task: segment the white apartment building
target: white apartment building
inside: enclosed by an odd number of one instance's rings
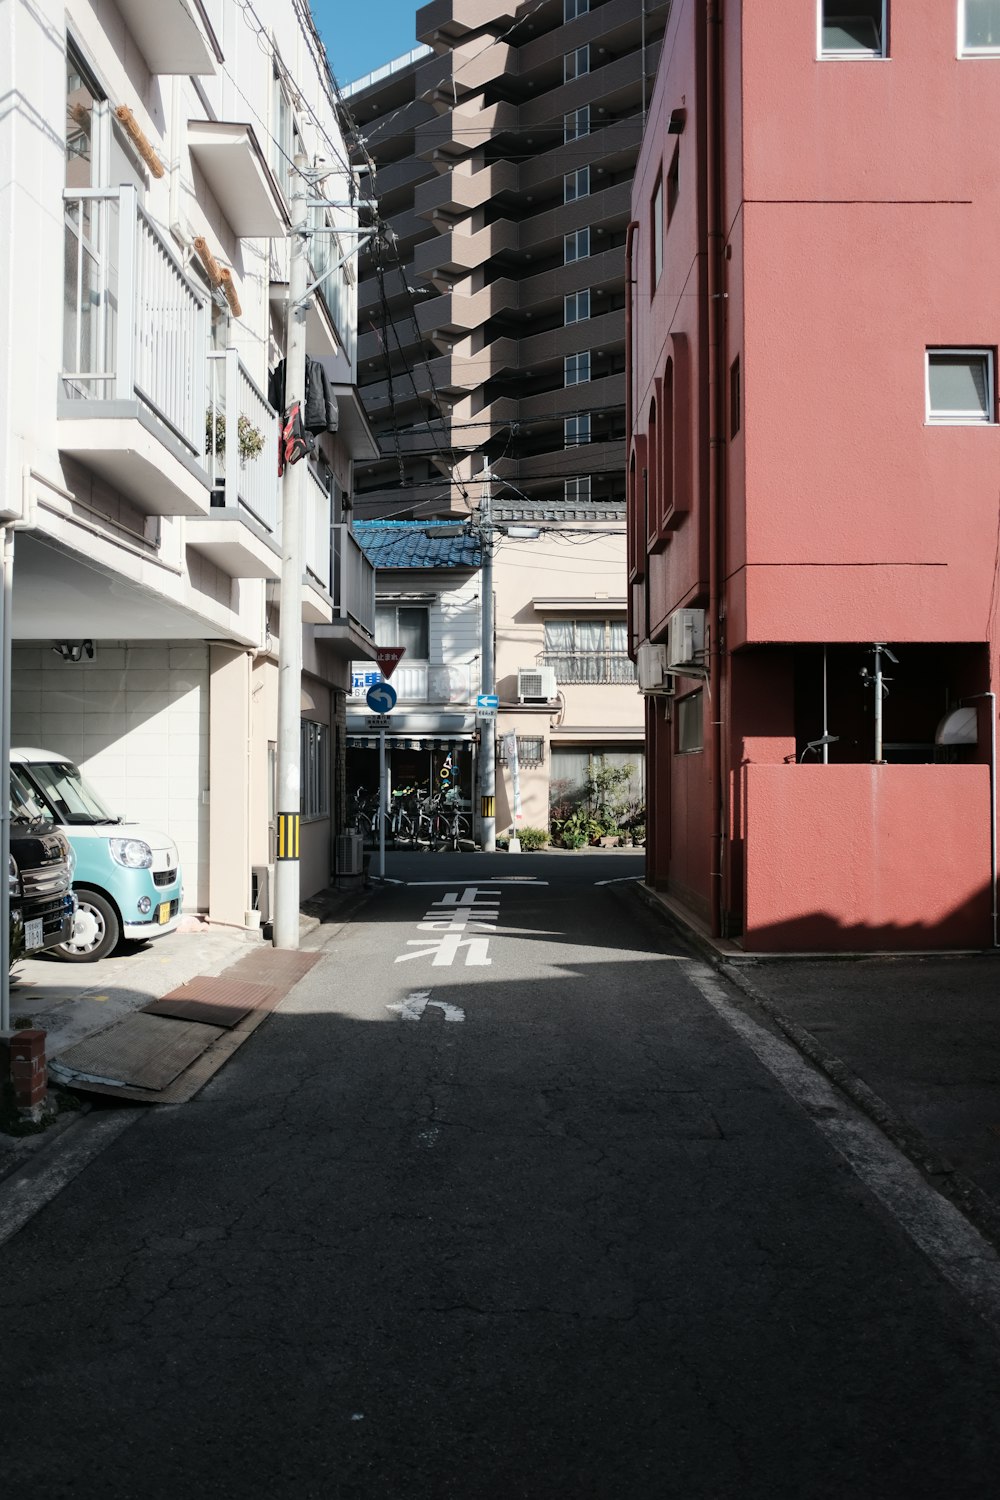
[[[186,908],[240,925],[273,855],[277,648],[282,628],[303,631],[301,894],[326,886],[343,812],[347,698],[352,660],[370,658],[374,636],[374,577],[349,525],[354,463],[378,452],[355,388],[357,307],[355,183],[337,120],[334,87],[305,0],[34,0],[0,6],[0,91],[9,104],[0,118],[0,509],[13,602],[11,704],[13,743],[44,746],[77,761],[116,811],[170,832],[182,851]],[[298,601],[281,600],[281,483],[278,476],[278,416],[268,384],[286,349],[291,198],[302,189],[310,198],[308,357],[326,375],[326,419],[307,464],[303,577]],[[294,168],[298,155],[313,169],[307,181]]]

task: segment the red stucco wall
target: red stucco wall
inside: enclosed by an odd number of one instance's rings
[[[890,950],[988,946],[991,940],[989,768],[976,765],[793,765],[744,766],[746,847],[745,946],[751,952],[779,951]]]

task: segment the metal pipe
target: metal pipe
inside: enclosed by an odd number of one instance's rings
[[[828,764],[829,760],[828,702],[828,647],[824,643],[823,650],[823,712],[822,735],[822,764]]]
[[[724,559],[725,492],[724,403],[721,370],[724,331],[722,163],[723,149],[721,71],[721,15],[719,0],[707,0],[705,12],[706,33],[705,148],[708,419],[709,423],[708,474],[709,584],[709,701],[710,723],[708,767],[710,804],[710,911],[712,936],[723,936],[724,866],[727,850],[726,803],[724,788],[722,715],[724,591],[723,577]]]
[[[495,695],[495,669],[493,551],[494,541],[491,506],[492,493],[490,468],[488,462],[484,471],[481,501],[480,532],[482,549],[481,588],[481,693]],[[496,718],[488,717],[480,720],[480,784],[481,806],[480,833],[482,849],[486,852],[496,852]]]
[[[877,642],[874,646],[874,690],[875,764],[883,764],[883,716],[882,709],[883,693],[881,647]]]

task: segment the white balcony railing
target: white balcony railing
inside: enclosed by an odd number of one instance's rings
[[[331,536],[332,518],[330,493],[310,466],[307,471],[308,477],[303,496],[303,564],[305,573],[327,594],[331,594]]]
[[[271,532],[277,533],[279,524],[277,456],[278,452],[278,416],[246,370],[235,348],[209,354],[208,402],[205,420],[205,447],[216,489],[212,497],[221,490],[223,504],[229,509],[245,509]]]
[[[138,401],[169,428],[201,462],[205,453],[206,305],[187,280],[173,252],[139,204],[135,186],[123,185],[113,189],[74,189],[64,194],[66,243],[63,390],[68,398],[89,402]]]

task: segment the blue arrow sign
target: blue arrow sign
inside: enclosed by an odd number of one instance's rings
[[[387,715],[397,703],[397,692],[388,682],[381,682],[370,687],[366,695],[366,700],[369,707],[376,715]]]
[[[477,709],[484,709],[488,708],[497,709],[499,705],[499,699],[498,695],[492,694],[477,694],[476,705]]]

